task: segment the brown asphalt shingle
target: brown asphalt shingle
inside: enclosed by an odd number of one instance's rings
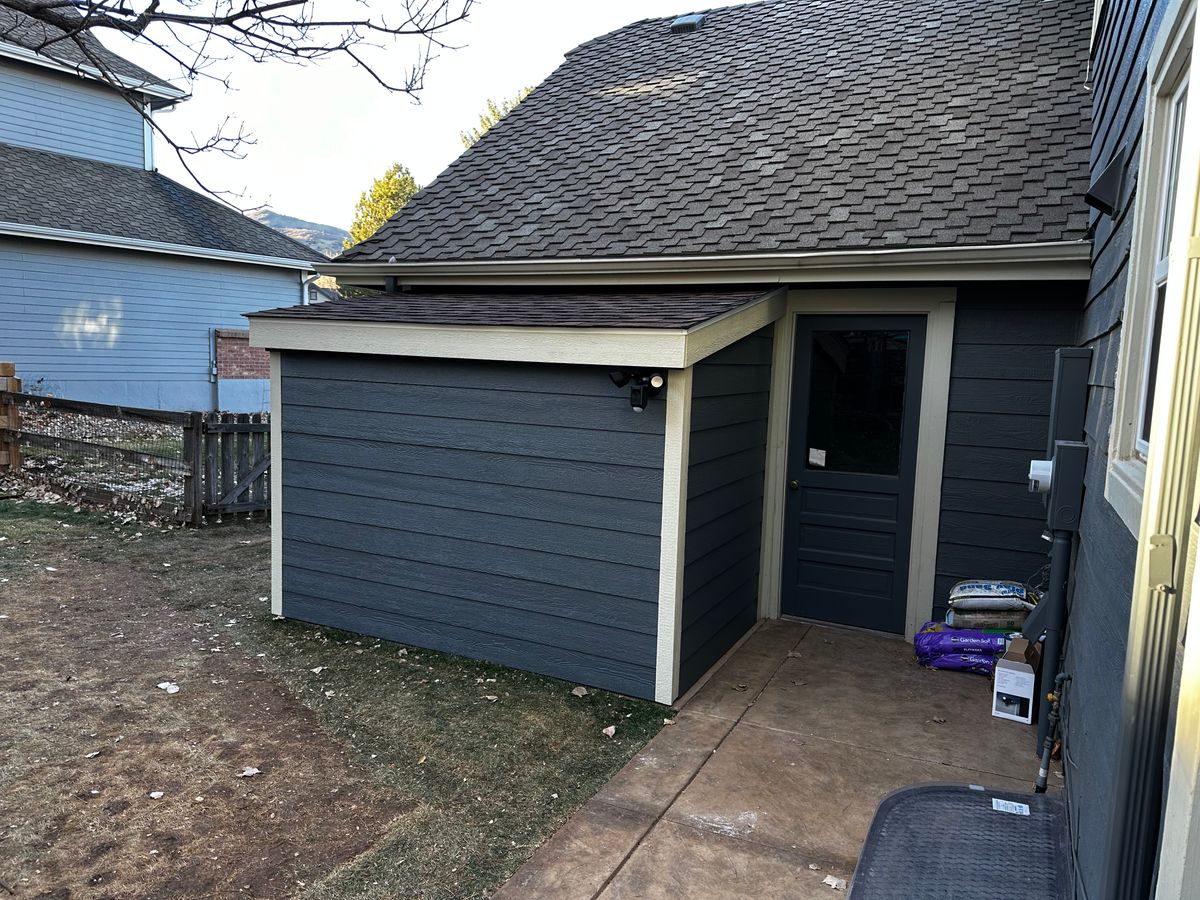
[[[996,244],[1080,239],[1085,235],[1090,98],[1085,87],[1092,0],[769,0],[751,5],[711,10],[699,32],[672,36],[669,19],[645,20],[582,45],[526,100],[368,240],[343,254],[344,261],[412,261],[677,255]]]
[[[489,326],[513,326],[579,328],[642,328],[687,329],[762,298],[770,289],[753,290],[721,291],[605,292],[511,292],[493,291],[410,293],[340,299],[322,303],[246,313],[249,318],[284,318],[311,321],[346,321]]]

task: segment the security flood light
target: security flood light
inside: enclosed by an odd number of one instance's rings
[[[659,394],[665,385],[665,376],[658,372],[634,372],[619,370],[609,371],[609,378],[618,389],[630,384],[630,404],[634,411],[639,412],[644,411],[650,399]]]

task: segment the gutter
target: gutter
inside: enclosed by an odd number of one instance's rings
[[[157,253],[255,265],[312,271],[317,261],[231,251],[165,242],[152,241],[118,236],[51,228],[0,221],[0,236],[40,239],[82,244],[99,247]]]
[[[16,44],[0,41],[0,56],[109,84],[109,78],[96,67],[82,63],[74,64],[61,61]],[[166,84],[146,82],[113,73],[112,77],[121,87],[163,100],[180,101],[190,96],[187,92]]]
[[[617,281],[650,283],[680,281],[786,283],[796,281],[960,280],[971,277],[1017,280],[1025,278],[1084,280],[1090,275],[1091,241],[1073,241],[953,247],[872,249],[837,251],[681,256],[586,257],[414,262],[326,262],[315,265],[319,273],[335,276],[346,284],[377,284],[390,277],[408,285],[450,280],[460,284],[533,281],[552,276],[603,283]]]

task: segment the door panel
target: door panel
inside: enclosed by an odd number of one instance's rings
[[[786,490],[782,609],[785,614],[896,633],[904,631],[925,328],[924,316],[801,316],[797,319],[788,468]]]

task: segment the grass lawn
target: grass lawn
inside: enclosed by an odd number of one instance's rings
[[[267,525],[235,523],[198,530],[168,530],[62,506],[0,500],[0,782],[0,897],[76,897],[465,898],[486,896],[663,725],[664,708],[598,691],[577,699],[570,683],[272,617],[268,605],[269,537]],[[155,686],[166,681],[179,685],[175,694]]]

